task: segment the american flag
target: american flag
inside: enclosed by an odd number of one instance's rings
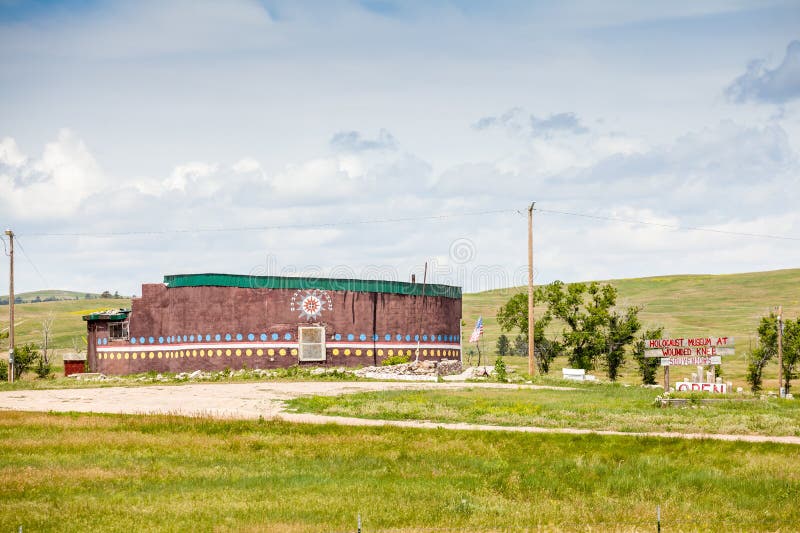
[[[475,328],[470,337],[469,342],[477,342],[483,334],[483,324],[482,317],[478,318]]]

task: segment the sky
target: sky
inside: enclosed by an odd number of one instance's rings
[[[412,272],[433,282],[457,284],[470,291],[524,284],[527,280],[527,207],[534,201],[535,278],[539,283],[692,273],[731,273],[799,267],[800,255],[800,1],[617,2],[337,1],[56,1],[0,0],[0,225],[17,233],[16,292],[49,288],[141,294],[141,283],[160,282],[165,274],[214,272],[408,280]],[[0,261],[0,280],[8,280],[8,261]]]

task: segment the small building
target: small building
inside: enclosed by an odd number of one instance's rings
[[[64,375],[67,376],[84,373],[86,370],[86,361],[87,359],[85,354],[75,353],[65,353],[62,357],[64,368]]]
[[[165,275],[163,283],[142,285],[141,298],[134,298],[130,310],[121,309],[86,315],[88,345],[87,356],[89,371],[107,374],[125,374],[151,371],[172,372],[250,368],[272,368],[306,364],[340,366],[365,366],[378,364],[387,357],[402,355],[423,360],[461,359],[461,288],[453,286],[389,281],[217,274]]]

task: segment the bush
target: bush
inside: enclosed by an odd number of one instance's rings
[[[389,366],[408,363],[410,361],[410,357],[406,355],[399,355],[395,355],[389,356],[384,359],[381,364],[383,366]]]
[[[8,363],[4,360],[0,360],[0,382],[3,382],[8,381]]]
[[[22,346],[15,347],[14,352],[14,379],[17,380],[36,363],[40,356],[37,346],[34,344],[29,343]]]
[[[506,364],[502,358],[503,357],[497,357],[494,368],[497,381],[502,382],[507,382],[507,371]]]
[[[39,378],[46,378],[50,376],[52,372],[52,366],[49,362],[45,362],[44,357],[40,355],[36,358],[36,363],[34,367],[34,371]]]

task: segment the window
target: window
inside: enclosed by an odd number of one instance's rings
[[[299,353],[299,361],[326,361],[325,333],[325,327],[298,327]]]
[[[129,339],[129,323],[126,321],[122,322],[114,322],[109,324],[109,340],[125,340]]]

